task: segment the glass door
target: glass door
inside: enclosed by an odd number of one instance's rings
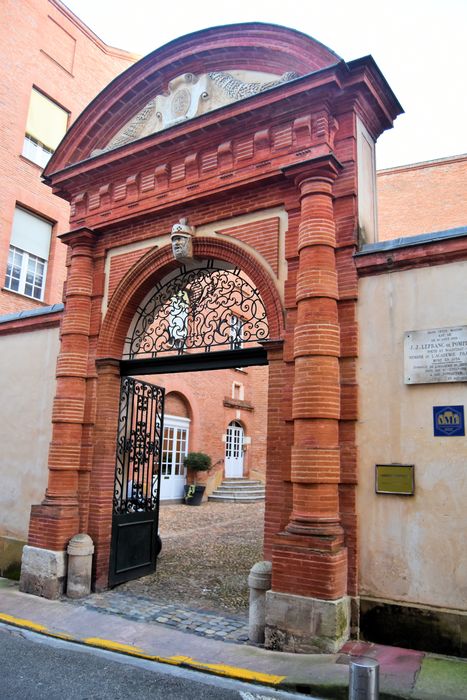
[[[189,425],[189,419],[174,416],[164,415],[164,424],[161,467],[161,500],[179,500],[183,498],[186,479],[186,472],[183,461],[188,451]]]

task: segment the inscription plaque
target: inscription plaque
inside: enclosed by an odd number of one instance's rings
[[[414,465],[388,464],[390,465],[375,465],[375,490],[377,494],[410,495],[414,495]]]
[[[419,331],[408,331],[404,337],[404,380],[406,384],[426,383],[459,382],[467,381],[467,326],[442,328]]]

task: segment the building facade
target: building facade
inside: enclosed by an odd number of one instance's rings
[[[61,237],[69,249],[65,309],[61,330],[46,499],[32,508],[28,546],[23,556],[22,589],[42,593],[60,585],[65,545],[76,531],[89,531],[95,543],[95,587],[106,587],[118,553],[112,548],[118,520],[112,506],[115,493],[128,505],[115,478],[115,436],[125,377],[151,374],[163,359],[156,355],[159,329],[167,329],[160,314],[184,294],[188,305],[190,351],[176,356],[179,369],[196,362],[205,368],[269,364],[265,553],[273,562],[273,588],[268,594],[267,645],[292,650],[337,649],[350,632],[350,597],[357,594],[356,434],[357,276],[353,258],[359,235],[370,241],[375,239],[374,142],[402,109],[371,58],[346,63],[327,48],[300,33],[268,25],[250,24],[209,30],[184,37],[151,54],[110,85],[71,128],[44,172],[54,191],[71,201],[71,232]],[[250,331],[244,348],[228,349],[230,321],[242,304],[221,317],[225,336],[218,340],[194,333],[199,317],[195,312],[202,302],[231,298],[220,293],[224,277],[248,301],[240,324]],[[172,226],[185,217],[194,229],[192,259],[181,267],[170,244]],[[150,337],[150,352],[137,334],[142,327]],[[210,292],[200,296],[197,291],[207,280]],[[169,347],[173,332],[163,336]],[[48,575],[55,563],[55,581]],[[144,311],[153,302],[152,316]]]
[[[118,523],[115,501],[136,511],[126,488],[134,476],[115,447],[118,435],[126,440],[138,421],[128,417],[135,406],[147,407],[153,384],[165,387],[165,423],[173,442],[162,443],[162,469],[180,460],[183,449],[209,451],[215,464],[210,486],[239,465],[228,452],[227,441],[242,430],[242,474],[266,480],[265,557],[273,560],[273,589],[267,593],[266,646],[291,651],[336,651],[351,633],[385,643],[465,655],[465,572],[462,561],[464,435],[435,437],[431,420],[434,407],[463,406],[462,381],[408,384],[403,373],[406,333],[451,331],[462,337],[466,249],[465,156],[375,172],[374,143],[402,109],[375,64],[368,58],[346,63],[329,49],[297,32],[267,25],[249,24],[208,30],[177,39],[139,62],[94,100],[63,141],[44,172],[54,192],[71,203],[71,231],[62,236],[68,263],[65,308],[47,309],[37,300],[32,317],[3,319],[0,328],[8,355],[19,359],[18,376],[47,377],[46,404],[53,402],[52,425],[46,426],[37,400],[25,406],[38,430],[39,462],[45,462],[49,435],[48,475],[43,469],[27,500],[33,503],[23,563],[21,589],[50,597],[60,594],[66,575],[66,543],[77,531],[89,532],[95,543],[94,584],[97,591],[115,581]],[[411,494],[378,492],[374,465],[413,468],[415,489]],[[178,260],[170,232],[186,217],[193,229],[190,256]],[[153,445],[158,425],[144,414],[135,437]],[[37,362],[29,363],[17,330],[34,332]],[[49,355],[58,349],[58,318],[62,318],[56,384]],[[445,291],[455,285],[456,297],[447,309]],[[177,498],[175,479],[161,496]],[[447,589],[440,571],[449,571],[455,584]],[[217,336],[210,334],[207,320],[213,311]],[[140,479],[150,503],[151,478]],[[11,509],[18,506],[12,481]],[[235,289],[242,299],[229,306]],[[123,394],[130,384],[139,394]],[[139,511],[122,516],[140,519]]]

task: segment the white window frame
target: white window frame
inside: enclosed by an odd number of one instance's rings
[[[54,151],[50,149],[32,136],[26,133],[24,138],[22,151],[22,155],[28,160],[45,169],[45,167],[53,154]]]
[[[169,475],[163,470],[168,466],[164,461],[164,454],[172,453],[171,473],[170,476],[177,476],[184,477],[187,471],[183,465],[183,459],[182,458],[177,475],[175,472],[177,449],[177,436],[179,431],[185,431],[185,448],[183,453],[183,457],[187,456],[189,449],[189,437],[190,419],[188,418],[165,414],[163,424],[163,442],[162,449],[161,472],[162,477]],[[174,433],[171,439],[171,450],[164,450],[164,442],[166,438],[165,431],[173,428]]]
[[[6,276],[5,277],[5,289],[25,296],[38,301],[43,301],[44,297],[46,277],[47,273],[47,260],[41,258],[33,254],[18,248],[14,246],[10,245]],[[10,264],[10,254],[20,253],[22,257],[20,269],[20,276],[18,282],[18,289],[13,289],[12,281],[15,279],[11,274],[8,274],[8,267]],[[28,281],[29,264],[34,261],[37,267],[37,262],[43,264],[42,284],[40,288],[40,296],[34,296],[34,287],[39,286],[35,284],[36,274],[34,274],[33,281]],[[32,293],[28,294],[25,287],[30,284],[32,285]]]
[[[45,293],[50,246],[53,234],[53,222],[17,204],[13,219],[7,265],[4,281],[4,289],[8,290],[38,301],[43,301]],[[39,297],[34,294],[34,289],[37,285],[37,264],[43,265],[42,278]],[[15,267],[19,272],[19,277],[13,274]],[[31,285],[31,291],[27,291],[28,285]],[[22,258],[18,265],[18,257]]]
[[[45,167],[53,154],[56,147],[65,135],[69,124],[70,112],[55,101],[46,95],[40,90],[33,86],[31,90],[28,114],[22,150],[22,155],[28,160],[43,168]],[[44,101],[63,113],[62,119],[65,119],[66,124],[64,132],[55,132],[59,135],[54,139],[56,143],[47,145],[41,141],[37,134],[30,133],[30,112],[34,99],[34,92],[38,97],[37,99]]]

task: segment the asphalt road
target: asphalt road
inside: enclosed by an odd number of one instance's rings
[[[308,696],[287,693],[216,677],[149,661],[135,659],[107,651],[87,648],[72,643],[55,640],[33,633],[0,624],[0,700],[192,700],[200,698],[204,700],[284,700],[313,699]]]

